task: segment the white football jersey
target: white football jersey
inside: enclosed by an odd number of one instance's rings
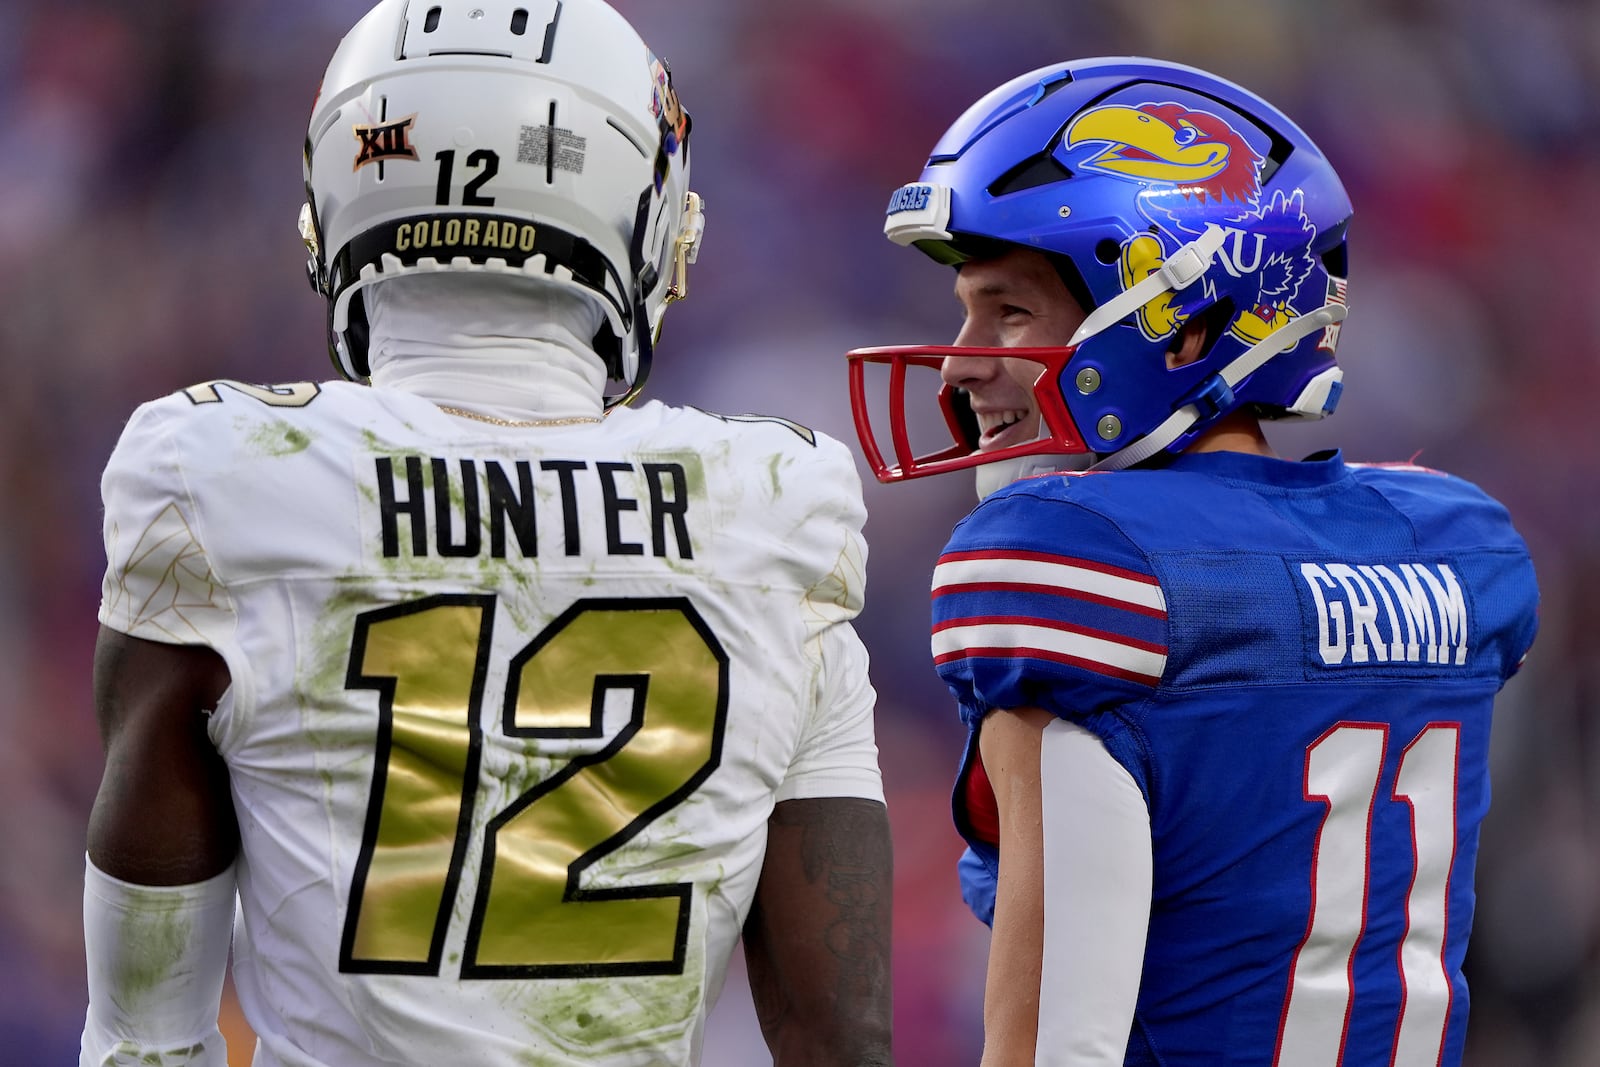
[[[228,766],[242,840],[234,976],[246,1016],[259,1035],[257,1067],[692,1065],[756,886],[770,811],[780,799],[831,796],[882,799],[865,652],[850,622],[863,604],[862,494],[852,455],[838,442],[778,419],[721,416],[656,403],[613,411],[602,423],[516,428],[465,421],[414,395],[339,382],[265,387],[217,381],[139,407],[103,475],[108,568],[100,617],[105,626],[151,641],[208,645],[225,657],[233,682],[209,729]]]

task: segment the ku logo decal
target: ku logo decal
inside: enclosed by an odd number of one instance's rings
[[[1276,193],[1269,204],[1260,204],[1260,169],[1266,160],[1229,122],[1211,113],[1167,101],[1137,106],[1110,105],[1085,111],[1065,130],[1065,149],[1093,148],[1093,153],[1073,164],[1077,169],[1098,172],[1143,185],[1138,207],[1149,220],[1187,240],[1200,236],[1213,223],[1228,236],[1217,256],[1218,264],[1234,278],[1251,279],[1254,292],[1229,328],[1241,342],[1254,343],[1299,313],[1292,307],[1301,284],[1315,265],[1309,251],[1316,232],[1305,215],[1302,193]],[[1169,337],[1187,321],[1197,304],[1210,303],[1211,283],[1204,282],[1205,293],[1195,300],[1169,292],[1145,304],[1138,313],[1139,328],[1152,341]],[[1140,233],[1123,244],[1119,264],[1122,287],[1130,287],[1158,269],[1178,247],[1168,236]]]
[[[392,160],[416,160],[420,157],[408,138],[417,115],[413,114],[405,118],[371,125],[356,124],[352,129],[359,144],[359,150],[353,165],[353,171],[359,171],[364,165]]]

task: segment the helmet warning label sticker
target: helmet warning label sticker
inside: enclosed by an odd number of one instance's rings
[[[521,163],[545,165],[555,169],[582,175],[586,158],[587,138],[575,134],[571,130],[549,126],[523,126],[520,130],[517,160]]]

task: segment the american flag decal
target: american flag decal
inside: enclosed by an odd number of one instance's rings
[[[1003,549],[946,553],[934,571],[933,590],[936,618],[931,643],[936,665],[972,658],[1038,659],[1076,667],[1095,673],[1154,687],[1165,669],[1167,646],[1137,635],[1163,632],[1167,614],[1164,594],[1154,576],[1085,559],[1030,551]]]
[[[1347,307],[1347,279],[1330,276],[1326,296],[1326,302]],[[1324,328],[1318,343],[1318,350],[1331,353],[1336,349],[1341,323],[1334,323]]]

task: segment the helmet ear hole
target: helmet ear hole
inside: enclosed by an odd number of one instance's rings
[[[1209,355],[1212,349],[1234,318],[1236,313],[1236,306],[1232,297],[1224,297],[1204,310],[1202,314],[1205,325],[1205,341],[1201,359]]]
[[[1118,262],[1121,252],[1121,246],[1115,239],[1107,237],[1100,240],[1095,247],[1095,256],[1098,262],[1104,265],[1111,265]]]
[[[368,378],[371,374],[369,358],[370,326],[362,291],[358,291],[351,295],[348,312],[348,322],[345,334],[345,342],[348,346],[351,366],[361,378]]]
[[[1235,305],[1232,297],[1224,297],[1200,311],[1197,318],[1191,321],[1203,325],[1203,338],[1197,355],[1172,368],[1203,360],[1209,356],[1219,339],[1228,328],[1235,316]],[[1184,342],[1186,329],[1180,328],[1173,336],[1168,347],[1169,353],[1177,353]]]

